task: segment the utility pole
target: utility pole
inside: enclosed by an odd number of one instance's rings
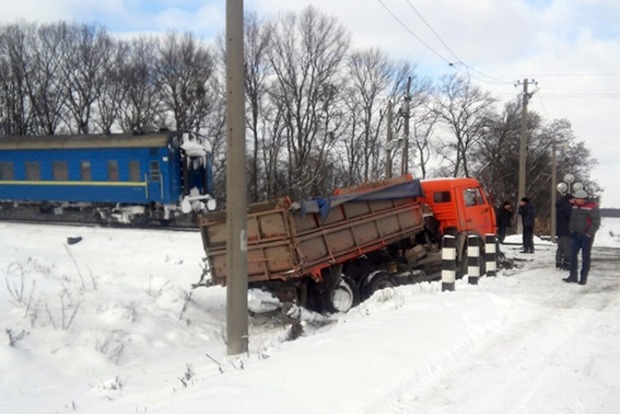
[[[556,234],[557,224],[555,210],[555,205],[557,201],[557,170],[556,147],[556,142],[555,137],[552,140],[552,147],[551,162],[552,166],[551,183],[551,204],[550,208],[551,222],[551,240],[554,244],[556,241]]]
[[[226,68],[227,108],[227,175],[226,182],[227,204],[227,297],[227,355],[237,355],[248,351],[248,309],[247,292],[248,286],[247,263],[247,225],[246,221],[247,207],[247,182],[245,164],[246,153],[245,132],[244,51],[244,23],[243,0],[226,0]]]
[[[401,175],[404,175],[408,173],[408,167],[409,145],[409,135],[410,103],[411,99],[410,95],[410,91],[411,77],[408,77],[407,88],[405,99],[404,124],[404,141],[402,157],[401,171]]]
[[[387,116],[387,122],[386,155],[386,178],[388,179],[392,177],[392,158],[393,128],[392,124],[393,120],[393,103],[390,101],[388,101]]]
[[[519,158],[518,194],[517,204],[525,196],[526,184],[526,165],[527,143],[527,108],[528,102],[532,95],[528,91],[528,79],[526,78],[523,82],[523,98],[522,109],[521,130],[521,134]],[[522,221],[517,219],[517,233],[522,234],[523,230]]]

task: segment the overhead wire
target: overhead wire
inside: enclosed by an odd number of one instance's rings
[[[408,32],[430,51],[454,69],[474,79],[484,83],[491,83],[508,84],[513,82],[504,81],[479,71],[462,61],[434,29],[430,24],[410,1],[411,0],[405,0],[411,9],[412,9],[455,59],[457,61],[451,61],[428,44],[419,36],[400,18],[385,4],[383,0],[378,0],[385,10]],[[481,79],[472,75],[470,71],[476,73],[481,76],[492,80],[492,81]],[[461,64],[463,68],[459,67]]]

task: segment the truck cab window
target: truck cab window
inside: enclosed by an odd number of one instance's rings
[[[485,204],[484,199],[480,191],[480,188],[468,188],[463,191],[463,198],[467,207]]]
[[[443,191],[441,192],[437,192],[433,193],[433,199],[434,203],[449,203],[451,200],[451,193],[448,191]]]

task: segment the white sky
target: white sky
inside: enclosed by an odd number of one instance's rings
[[[299,10],[311,4],[336,17],[349,29],[356,47],[378,47],[398,58],[409,59],[417,64],[421,74],[436,78],[452,71],[447,62],[462,61],[472,69],[468,73],[484,89],[505,101],[514,99],[520,91],[513,84],[525,78],[537,80],[539,88],[530,103],[530,107],[548,119],[567,118],[571,123],[578,139],[585,141],[600,165],[594,170],[594,176],[606,190],[602,198],[602,207],[620,207],[620,193],[614,184],[620,173],[620,141],[616,136],[620,126],[616,112],[620,97],[620,13],[620,3],[616,0],[475,0],[468,1],[442,0],[316,0],[312,1],[286,0],[249,0],[244,3],[247,11],[255,11],[261,16],[292,10]],[[110,0],[100,2],[80,0],[22,0],[18,2],[0,0],[0,22],[65,20],[103,23],[111,32],[127,34],[171,30],[189,30],[208,40],[224,30],[225,1],[183,0],[174,1]],[[418,16],[416,10],[448,46],[449,50],[435,36]],[[424,41],[434,52],[422,45],[411,32]],[[390,9],[407,28],[397,21],[385,8]]]
[[[0,413],[23,414],[77,413],[88,414],[114,413],[339,414],[481,413],[604,414],[617,412],[620,405],[620,306],[618,264],[620,249],[620,219],[605,218],[596,239],[592,268],[587,287],[561,282],[566,273],[554,270],[554,247],[537,239],[536,255],[521,255],[519,244],[501,247],[509,257],[519,257],[519,269],[501,270],[496,278],[481,277],[478,285],[468,285],[466,278],[457,281],[455,292],[441,292],[441,281],[382,290],[347,314],[332,315],[325,326],[304,322],[304,335],[294,341],[286,341],[290,322],[282,316],[250,317],[249,354],[227,359],[225,342],[226,290],[219,287],[190,289],[199,278],[202,253],[200,233],[30,225],[0,222]],[[29,333],[11,348],[5,330],[10,329],[15,337],[23,330]],[[67,236],[83,236],[79,243],[67,246]],[[21,303],[12,292],[23,291]],[[68,318],[80,304],[71,324]],[[518,241],[520,236],[509,236],[508,241]]]

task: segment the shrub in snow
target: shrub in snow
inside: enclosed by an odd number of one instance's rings
[[[6,328],[5,331],[9,339],[9,346],[14,347],[17,342],[21,341],[24,337],[28,335],[30,333],[28,331],[22,330],[20,334],[16,334],[11,330],[13,329]]]

